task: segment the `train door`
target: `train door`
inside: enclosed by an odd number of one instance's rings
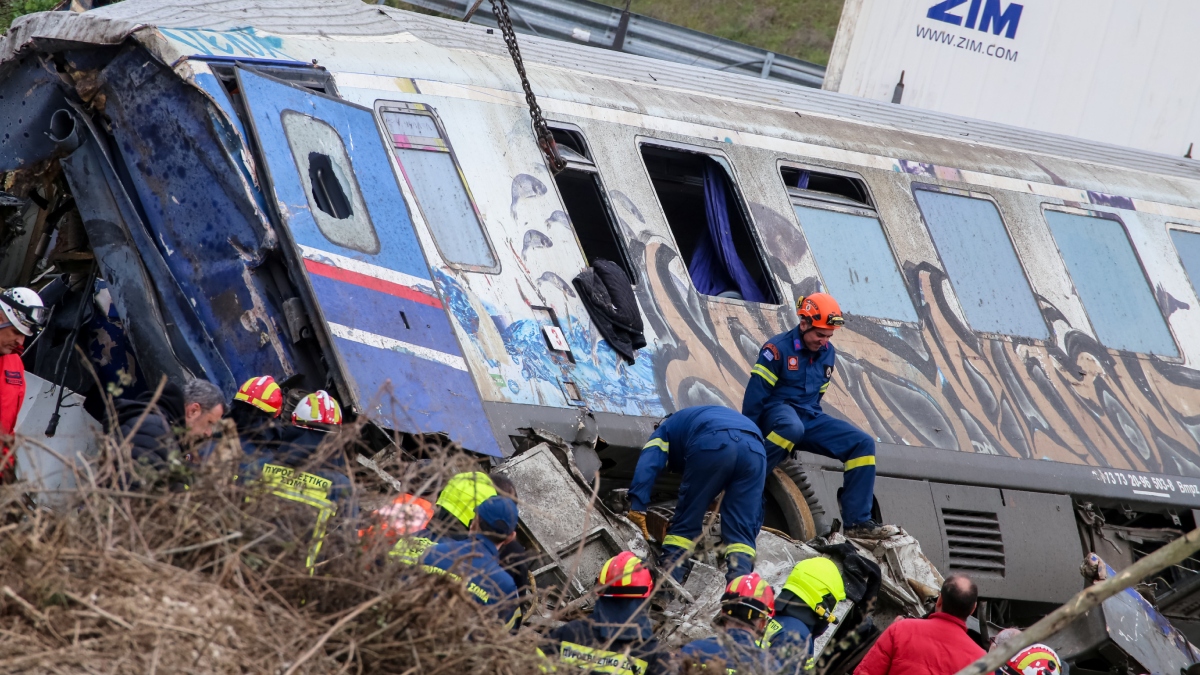
[[[495,456],[502,455],[483,409],[482,402],[421,249],[372,110],[239,68],[236,76],[270,181],[268,192],[304,267],[316,316],[311,318],[327,330],[328,347],[345,379],[346,393],[357,408],[395,429],[413,432],[444,432],[470,450]]]

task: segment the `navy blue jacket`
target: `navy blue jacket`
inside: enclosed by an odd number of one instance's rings
[[[811,626],[797,617],[778,613],[769,623],[762,641],[763,647],[767,649],[782,667],[784,673],[798,673],[803,671],[805,663],[812,655],[813,642],[811,638],[812,632]]]
[[[563,662],[578,666],[583,670],[592,670],[630,675],[657,675],[664,672],[665,662],[658,642],[654,636],[652,623],[644,611],[639,611],[645,603],[644,599],[599,597],[590,617],[572,621],[548,632],[547,637],[552,641],[546,653],[557,653]],[[601,666],[610,670],[600,671]]]
[[[507,624],[511,622],[515,615],[517,589],[512,577],[502,568],[498,560],[498,547],[484,535],[476,533],[463,540],[443,539],[425,551],[422,560],[422,567],[426,572],[445,575],[455,581],[465,582],[467,591],[482,605],[497,607],[502,621]]]
[[[678,653],[680,657],[689,659],[696,664],[712,663],[718,660],[724,662],[727,673],[741,675],[758,675],[773,674],[777,672],[778,666],[770,654],[759,646],[753,633],[746,629],[734,626],[718,629],[718,635],[691,642],[683,646]]]
[[[745,433],[762,441],[762,433],[755,422],[731,409],[721,406],[696,406],[683,409],[664,420],[645,445],[638,460],[629,493],[632,511],[644,512],[650,500],[653,486],[664,466],[674,473],[683,473],[686,463],[687,453],[700,437],[721,431],[732,430]],[[764,453],[761,444],[753,445],[760,454]]]
[[[799,326],[772,338],[765,344],[752,371],[743,400],[742,414],[758,423],[764,408],[776,403],[786,403],[801,411],[817,414],[822,413],[820,401],[827,389],[835,367],[836,351],[831,343],[816,352],[806,349],[801,341]]]

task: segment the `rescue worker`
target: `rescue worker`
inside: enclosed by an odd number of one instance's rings
[[[882,526],[871,518],[876,465],[874,438],[849,423],[822,412],[821,399],[828,389],[835,367],[836,351],[829,340],[845,323],[837,302],[829,294],[817,293],[797,299],[798,326],[773,338],[765,344],[754,367],[744,395],[742,413],[757,423],[766,441],[769,471],[790,455],[802,441],[804,449],[842,461],[844,468],[841,508],[847,536],[882,537],[897,533],[894,527]]]
[[[663,542],[658,566],[668,569],[675,580],[682,583],[688,570],[682,562],[700,536],[707,507],[724,491],[720,506],[722,540],[725,546],[726,578],[731,579],[753,572],[756,554],[755,543],[761,523],[767,458],[759,430],[753,422],[733,410],[719,406],[697,406],[682,410],[670,416],[659,425],[641,452],[630,489],[631,509],[627,517],[641,528],[644,535],[650,539],[644,516],[654,484],[663,468],[683,474],[677,507]]]
[[[464,537],[475,515],[477,506],[486,500],[498,494],[491,477],[485,473],[476,471],[456,474],[449,480],[436,501],[433,527],[439,536],[455,537],[459,538]]]
[[[281,441],[280,428],[277,422],[281,415],[283,404],[283,392],[272,376],[266,375],[249,379],[243,383],[235,395],[230,407],[228,416],[236,425],[243,448],[248,454],[252,454],[257,450],[271,450]]]
[[[729,582],[721,599],[721,608],[713,623],[717,631],[716,635],[691,642],[681,648],[677,658],[705,669],[720,663],[729,675],[765,674],[778,672],[778,666],[769,652],[758,645],[768,622],[774,613],[775,603],[773,591],[768,583],[755,572],[735,579]]]
[[[1055,651],[1047,645],[1036,643],[1021,650],[1002,666],[998,672],[1004,675],[1059,675],[1062,671],[1061,661]]]
[[[342,422],[341,406],[326,391],[318,391],[308,395],[298,403],[292,415],[293,426],[301,433],[292,432],[293,446],[282,448],[273,459],[262,464],[261,481],[275,496],[316,509],[314,526],[310,536],[311,541],[305,563],[311,575],[314,571],[324,540],[329,520],[337,513],[336,500],[348,492],[349,480],[336,464],[343,464],[340,457],[317,468],[304,466],[329,430],[338,428]],[[312,434],[313,438],[306,438],[304,434]]]
[[[21,357],[24,347],[25,339],[32,336],[45,325],[47,311],[39,295],[31,289],[16,286],[0,293],[0,368],[3,372],[3,378],[0,382],[0,437],[14,436],[17,421],[24,399],[26,384],[24,376],[25,369]],[[0,485],[15,481],[15,452],[0,438]]]
[[[561,663],[573,665],[584,671],[610,673],[617,675],[656,675],[665,672],[665,662],[646,610],[655,585],[651,573],[640,558],[630,552],[623,552],[603,563],[597,582],[598,596],[593,610],[587,618],[573,620],[548,632],[546,637],[552,641],[546,651],[557,654]]]
[[[387,551],[387,556],[405,564],[416,564],[423,552],[435,543],[428,528],[433,515],[433,506],[428,500],[406,493],[395,498],[387,505],[372,512],[370,516],[373,523],[367,527],[358,531],[359,538],[365,547],[379,546]]]
[[[833,611],[837,604],[846,598],[843,578],[834,563],[827,558],[817,557],[797,562],[786,580],[782,590],[776,597],[775,614],[768,624],[761,645],[770,651],[787,673],[797,673],[806,669],[806,663],[813,655],[813,642],[836,622]]]
[[[495,608],[502,622],[511,628],[519,618],[517,610],[517,589],[510,575],[503,570],[498,559],[498,549],[515,538],[518,519],[517,505],[510,498],[496,495],[479,504],[466,539],[443,539],[426,551],[421,560],[423,570],[429,573],[444,575],[456,582],[465,584],[466,589],[479,604]]]

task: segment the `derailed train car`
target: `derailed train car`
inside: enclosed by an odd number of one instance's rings
[[[445,435],[473,451],[500,459],[528,448],[531,427],[579,440],[578,468],[601,477],[602,493],[626,486],[639,448],[658,418],[684,406],[717,403],[737,408],[761,343],[792,325],[794,298],[823,288],[837,296],[850,318],[835,340],[841,356],[825,408],[872,432],[879,441],[877,501],[881,519],[905,526],[940,570],[969,572],[980,584],[984,626],[1029,622],[1082,588],[1079,561],[1092,550],[1118,569],[1195,525],[1200,491],[1200,163],[537,39],[522,40],[527,72],[569,166],[553,176],[537,146],[518,78],[498,32],[359,3],[285,1],[168,3],[128,0],[96,11],[43,13],[19,20],[0,46],[0,172],[4,172],[0,286],[58,277],[55,328],[33,351],[29,370],[49,380],[80,315],[96,340],[93,362],[114,388],[131,389],[165,375],[205,377],[232,393],[239,381],[262,373],[334,392],[347,409],[393,431]],[[835,519],[841,467],[805,452],[771,478],[769,524],[806,540]],[[620,263],[633,281],[648,344],[629,363],[599,336],[571,281],[597,257]],[[755,287],[701,294],[689,261],[708,229],[705,192],[724,194],[732,246]],[[1200,638],[1192,560],[1156,580],[1158,606],[1183,632]],[[1076,638],[1081,664],[1108,645],[1102,623]],[[96,269],[108,314],[76,311]],[[93,385],[77,366],[67,379],[83,394]]]

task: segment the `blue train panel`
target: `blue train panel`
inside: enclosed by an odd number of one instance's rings
[[[239,82],[268,171],[278,208],[303,261],[307,276],[357,407],[397,429],[414,432],[444,432],[470,450],[494,456],[502,455],[483,409],[482,402],[431,275],[371,110],[238,68]]]

